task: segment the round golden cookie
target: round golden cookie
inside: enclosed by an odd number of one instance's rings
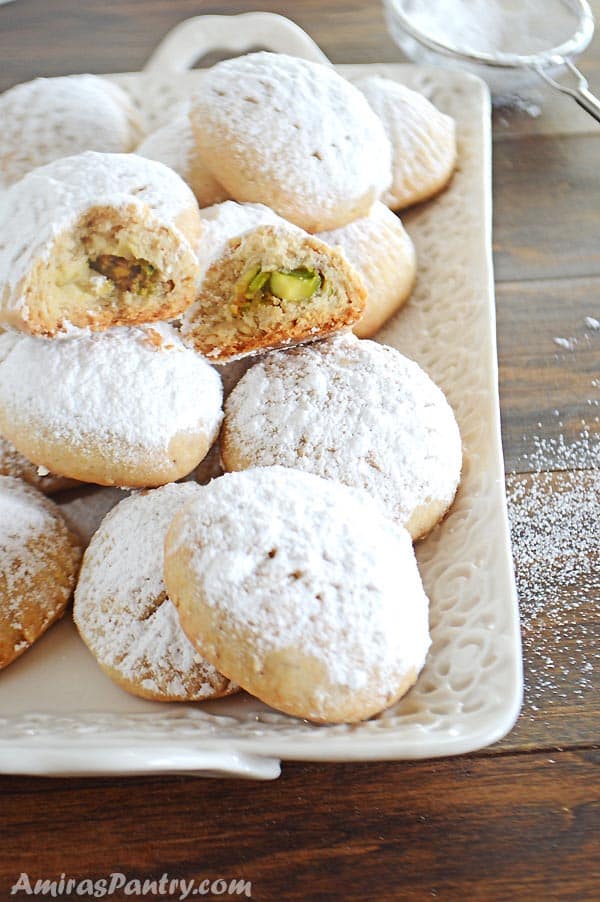
[[[73,591],[81,557],[80,541],[68,528],[57,506],[34,488],[15,478],[0,476],[0,669],[8,665],[34,643],[56,619],[62,616]]]
[[[456,129],[454,120],[441,112],[422,95],[393,80],[375,76],[368,76],[355,80],[355,85],[360,89],[383,124],[392,147],[393,157],[392,162],[393,182],[381,199],[393,210],[399,210],[432,197],[441,191],[449,181],[455,168],[457,156]]]
[[[183,113],[175,121],[168,123],[146,137],[134,152],[138,155],[164,163],[180,175],[193,191],[201,208],[207,207],[226,201],[229,196],[227,192],[215,179],[201,158],[194,135],[188,113]]]
[[[89,150],[115,153],[130,152],[142,137],[141,123],[129,97],[120,87],[108,80],[94,75],[84,74],[50,78],[40,78],[12,87],[0,96],[0,120],[2,127],[0,138],[0,189],[17,181],[30,171],[56,159]]]
[[[235,200],[266,204],[286,219],[310,232],[338,228],[367,213],[372,204],[390,186],[391,149],[382,125],[359,91],[330,67],[283,54],[261,52],[227,60],[216,65],[205,74],[201,88],[191,102],[190,116],[200,154],[213,175]]]
[[[453,411],[442,392],[418,365],[393,348],[348,334],[281,352],[265,355],[245,373],[227,398],[221,440],[221,453],[225,471],[277,465],[292,467],[366,491],[392,519],[406,528],[415,540],[426,535],[441,519],[452,504],[460,479],[462,457],[461,438]]]
[[[398,217],[381,202],[376,202],[367,216],[339,229],[318,234],[320,239],[333,246],[340,246],[349,261],[363,277],[367,291],[366,307],[361,319],[353,327],[354,334],[361,338],[368,338],[374,335],[388,319],[404,305],[410,296],[416,277],[416,255],[413,243]]]
[[[0,324],[37,335],[52,336],[75,327],[100,331],[114,325],[130,325],[174,318],[194,300],[200,267],[194,250],[202,231],[197,202],[191,190],[177,174],[163,164],[132,154],[111,154],[88,152],[57,160],[31,172],[0,196]]]
[[[168,532],[165,548],[165,581],[184,630],[203,656],[222,672],[264,702],[290,714],[318,722],[352,722],[368,718],[399,699],[415,681],[429,649],[428,606],[408,533],[391,522],[365,494],[296,470],[272,467],[226,475],[201,488],[194,499],[177,514]]]
[[[106,674],[120,686],[135,695],[158,701],[199,701],[230,694],[238,689],[199,655],[182,631],[176,612],[168,596],[163,579],[164,542],[167,530],[176,513],[196,496],[200,489],[194,482],[168,485],[150,492],[137,493],[123,500],[105,517],[86,550],[75,595],[74,618],[80,635]]]
[[[117,327],[104,332],[76,334],[53,340],[6,333],[0,336],[0,433],[32,462],[62,476],[102,485],[152,487],[181,479],[197,466],[216,440],[222,418],[222,387],[219,375],[200,355],[185,346],[175,329],[165,323],[136,327]]]
[[[49,495],[67,489],[76,487],[80,485],[78,481],[57,476],[50,472],[45,472],[43,468],[38,467],[22,455],[8,442],[0,437],[0,475],[13,477],[22,479],[42,492]]]

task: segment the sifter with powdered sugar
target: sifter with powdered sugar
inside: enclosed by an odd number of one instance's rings
[[[573,61],[589,45],[594,33],[594,18],[587,0],[482,0],[384,0],[389,27],[393,38],[409,58],[421,63],[467,69],[485,79],[496,98],[517,97],[540,77],[556,89],[570,96],[593,117],[600,122],[600,100],[589,90],[587,81]]]

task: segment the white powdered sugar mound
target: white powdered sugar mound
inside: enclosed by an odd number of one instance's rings
[[[271,353],[253,366],[232,391],[226,403],[224,442],[246,461],[246,465],[266,466],[279,465],[301,469],[366,490],[399,522],[405,525],[417,508],[434,501],[452,503],[461,471],[461,440],[454,415],[443,394],[418,365],[390,347],[346,335],[284,352]]]
[[[399,674],[421,669],[429,646],[428,606],[408,533],[388,520],[364,493],[297,471],[273,466],[226,475],[201,488],[196,501],[185,508],[170,533],[167,554],[171,558],[183,545],[193,549],[190,567],[202,588],[204,602],[217,611],[225,630],[249,635],[258,659],[274,650],[295,648],[304,655],[313,656],[324,666],[330,682],[358,691],[374,681],[373,692],[387,696]]]
[[[181,629],[176,611],[167,595],[163,579],[164,541],[167,529],[175,514],[201,490],[195,483],[169,484],[149,493],[137,493],[124,500],[106,516],[86,551],[75,597],[74,617],[82,636],[100,663],[115,670],[121,679],[137,685],[146,692],[172,699],[203,699],[214,695],[213,684],[224,681],[218,672],[200,657]]]
[[[91,151],[55,161],[31,172],[0,196],[0,235],[12,237],[0,243],[0,282],[9,301],[19,308],[27,301],[16,293],[14,298],[9,297],[37,259],[47,259],[57,236],[71,229],[90,208],[104,205],[116,208],[138,207],[141,220],[150,211],[177,232],[186,247],[188,242],[175,225],[177,217],[198,206],[192,191],[179,176],[164,164],[132,154],[104,154]]]
[[[222,386],[217,372],[197,354],[185,347],[175,330],[169,325],[157,323],[142,327],[118,327],[99,333],[74,332],[69,336],[51,339],[22,336],[15,341],[12,335],[0,335],[0,404],[23,429],[50,435],[68,444],[79,446],[92,436],[118,447],[120,455],[128,455],[134,462],[149,448],[168,454],[170,440],[178,434],[203,432],[215,438],[221,421]],[[6,342],[11,348],[3,360],[2,346]]]

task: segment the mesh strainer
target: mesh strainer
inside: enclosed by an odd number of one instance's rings
[[[493,92],[498,95],[517,93],[540,77],[557,90],[574,98],[577,103],[600,122],[600,100],[590,92],[587,80],[572,60],[590,44],[594,31],[594,17],[586,0],[557,0],[533,3],[492,0],[384,0],[390,30],[395,40],[408,56],[420,62],[469,69],[487,80]],[[562,30],[558,42],[551,40],[547,22],[553,11],[561,15],[558,25]]]

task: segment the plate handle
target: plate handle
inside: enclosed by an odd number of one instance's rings
[[[144,72],[163,74],[185,72],[208,53],[219,50],[241,53],[258,46],[277,52],[282,52],[305,59],[330,65],[329,60],[314,41],[295,23],[281,15],[264,12],[253,12],[232,16],[209,15],[190,18],[178,24],[162,39],[146,63]]]

